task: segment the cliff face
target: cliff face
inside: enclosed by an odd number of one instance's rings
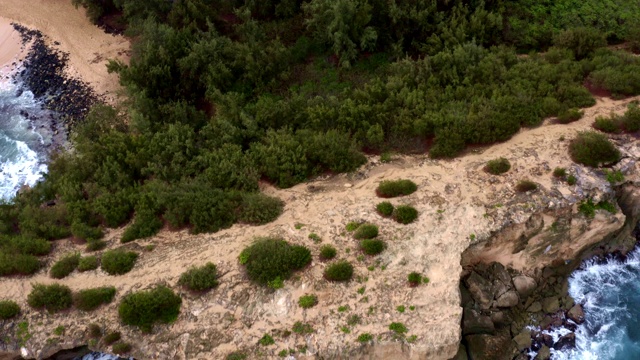
[[[475,351],[512,344],[512,336],[524,322],[508,311],[533,305],[527,293],[541,286],[541,277],[553,288],[562,287],[568,266],[603,240],[630,228],[624,214],[638,214],[637,200],[639,144],[624,136],[616,140],[626,158],[617,166],[626,173],[625,192],[619,191],[623,212],[610,213],[598,210],[592,219],[577,212],[577,203],[587,198],[615,201],[615,190],[599,172],[574,165],[567,156],[568,141],[580,130],[589,128],[595,116],[624,111],[627,102],[602,99],[578,122],[567,125],[546,125],[522,132],[509,141],[450,161],[436,161],[423,157],[400,157],[385,165],[373,158],[359,172],[320,179],[285,190],[264,186],[263,191],[286,201],[285,213],[275,222],[257,227],[238,225],[214,234],[192,235],[187,232],[161,232],[159,236],[123,245],[142,254],[131,273],[115,277],[98,270],[74,274],[55,282],[45,270],[30,278],[0,278],[1,297],[18,301],[24,312],[17,320],[0,322],[0,351],[42,359],[62,348],[71,348],[84,344],[108,352],[112,349],[98,339],[89,339],[87,324],[97,323],[103,331],[118,331],[133,347],[131,354],[140,359],[220,359],[235,350],[242,350],[252,358],[271,358],[290,350],[296,359],[449,359],[457,353],[462,336],[461,319],[476,319],[464,332],[465,342],[477,344]],[[256,236],[277,235],[312,249],[314,262],[275,292],[250,283],[236,257]],[[119,324],[116,307],[123,295],[160,283],[173,287],[183,298],[181,313],[175,324],[156,326],[151,334],[143,334],[137,329]],[[89,314],[76,310],[55,314],[30,310],[25,300],[35,282],[68,284],[74,291],[101,286],[117,287],[115,302]],[[421,213],[416,223],[401,225],[377,215],[375,189],[380,180],[409,178],[418,184],[418,191],[410,196],[390,200],[395,204],[412,204]],[[201,296],[177,288],[178,277],[189,267],[210,261],[216,263],[221,275],[219,288]],[[356,279],[346,284],[328,283],[321,275],[327,264],[316,260],[320,245],[333,244],[338,250],[338,257],[351,261],[356,269]],[[378,224],[388,249],[376,257],[364,256],[344,226],[351,221],[365,221]],[[485,161],[499,157],[509,158],[513,168],[506,175],[494,176],[482,171]],[[69,251],[83,251],[81,247],[67,240],[57,242],[49,265]],[[551,171],[556,167],[565,167],[579,179],[574,187],[552,177]],[[299,296],[310,293],[318,295],[319,305],[305,311],[296,304]],[[421,271],[431,282],[412,288],[407,285],[407,273]],[[524,193],[515,192],[515,183],[525,178],[540,184],[537,190]],[[298,321],[310,324],[314,332],[304,335],[291,333],[292,325]],[[388,330],[391,322],[402,322],[409,331],[401,337]],[[118,248],[122,228],[108,233],[109,248]],[[260,346],[257,341],[266,333],[273,335],[276,345]],[[355,340],[361,333],[373,334],[373,341],[363,344]],[[308,236],[313,231],[323,240],[317,245]],[[616,244],[628,243],[628,236],[616,236]],[[470,291],[462,290],[462,308],[460,278]],[[558,294],[557,303],[570,301]],[[403,313],[396,308],[406,306]]]

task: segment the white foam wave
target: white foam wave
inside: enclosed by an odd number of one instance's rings
[[[48,169],[46,164],[41,163],[38,154],[27,146],[27,144],[21,141],[12,140],[4,135],[5,143],[15,146],[15,150],[9,154],[5,154],[5,156],[0,155],[0,198],[7,200],[11,199],[20,188],[23,185],[33,186],[42,177],[42,173],[46,173]]]

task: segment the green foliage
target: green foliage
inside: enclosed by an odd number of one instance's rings
[[[410,180],[402,179],[400,180],[386,180],[381,182],[376,190],[378,196],[387,198],[407,195],[411,194],[417,190],[417,185]]]
[[[56,262],[52,267],[50,273],[52,278],[61,279],[67,276],[77,268],[79,264],[80,258],[80,253],[74,253],[72,254],[68,254]]]
[[[114,344],[113,343],[112,349],[113,353],[119,355],[127,354],[128,353],[132,350],[132,346],[128,343],[123,342],[119,342]]]
[[[575,108],[571,108],[563,111],[559,113],[557,117],[557,121],[562,124],[567,124],[571,123],[580,119],[584,116],[584,112],[580,110]]]
[[[315,233],[310,233],[308,236],[308,238],[312,240],[316,243],[318,243],[322,241],[321,237]]]
[[[408,330],[404,324],[397,322],[392,322],[389,326],[389,330],[391,330],[395,332],[396,334],[400,335],[406,333]]]
[[[578,61],[594,53],[599,48],[606,46],[607,44],[605,37],[601,32],[596,29],[588,27],[580,27],[572,29],[566,30],[557,35],[554,40],[554,45],[561,48],[565,48],[571,50]]]
[[[77,269],[81,272],[89,271],[90,270],[94,270],[98,268],[99,264],[98,258],[95,256],[88,256],[84,257],[81,257],[79,260]]]
[[[577,178],[572,174],[570,174],[567,178],[567,184],[570,185],[575,185],[577,182]]]
[[[515,188],[517,192],[523,193],[526,192],[530,191],[535,190],[539,187],[538,186],[535,182],[528,180],[524,179],[526,180],[521,180],[517,183]]]
[[[324,272],[324,276],[327,280],[339,282],[344,281],[348,281],[352,278],[353,274],[353,267],[348,261],[344,260],[340,260],[331,264],[326,268]]]
[[[36,257],[31,255],[11,254],[0,252],[0,276],[6,276],[19,274],[22,275],[30,275],[38,271],[41,266],[40,261]]]
[[[376,209],[379,214],[383,216],[388,217],[392,215],[394,208],[394,207],[390,202],[386,201],[377,204]]]
[[[260,225],[274,221],[276,219],[283,213],[284,203],[279,199],[256,193],[258,194],[247,194],[243,196],[238,218],[239,221],[247,224]]]
[[[57,284],[46,285],[35,283],[27,298],[27,302],[32,308],[41,309],[43,308],[52,313],[67,309],[71,307],[73,302],[72,293],[69,287]]]
[[[377,226],[373,224],[362,224],[355,230],[354,237],[356,239],[371,239],[377,237],[379,233],[378,226]]]
[[[263,346],[267,346],[275,344],[275,342],[273,338],[268,334],[264,334],[262,338],[258,341],[259,344]]]
[[[603,135],[599,133],[588,131],[580,132],[571,142],[569,146],[569,152],[573,161],[589,166],[596,167],[602,164],[617,162],[620,158],[620,153],[610,141]]]
[[[75,294],[74,299],[74,305],[79,309],[85,311],[92,311],[104,304],[111,303],[115,297],[116,291],[115,287],[99,287],[101,288],[86,289],[82,290]]]
[[[589,218],[593,218],[595,215],[595,211],[599,209],[605,210],[613,214],[616,213],[616,206],[613,204],[606,201],[602,201],[597,203],[593,203],[592,199],[588,198],[586,201],[582,201],[578,206],[579,212]]]
[[[357,337],[357,341],[361,343],[367,343],[373,340],[373,336],[369,333],[362,333]]]
[[[304,323],[297,321],[293,326],[292,331],[297,334],[303,335],[312,333],[315,331],[314,330],[310,324]]]
[[[332,245],[326,244],[321,247],[320,250],[319,258],[324,261],[332,259],[337,255],[337,250]]]
[[[362,224],[363,223],[355,222],[350,222],[346,225],[345,229],[350,232],[352,232],[358,229]]]
[[[170,289],[164,286],[157,286],[151,290],[135,292],[125,296],[120,303],[118,310],[119,316],[124,324],[138,326],[143,332],[150,332],[154,324],[159,322],[168,324],[176,320],[179,314],[182,301],[181,298]]]
[[[501,157],[501,158],[491,160],[487,162],[484,169],[489,173],[494,175],[498,175],[508,172],[511,167],[509,160]]]
[[[120,340],[121,338],[121,333],[119,332],[111,332],[109,333],[103,337],[102,342],[107,346],[112,344]]]
[[[74,237],[84,240],[89,242],[101,239],[104,235],[100,228],[92,227],[84,223],[76,221],[71,224],[71,232]]]
[[[106,251],[102,256],[101,261],[101,266],[102,270],[106,272],[110,275],[120,275],[124,274],[128,272],[132,269],[136,262],[138,255],[136,252],[122,250],[120,249]]]
[[[614,184],[624,181],[624,176],[622,172],[618,170],[615,170],[611,171],[605,170],[606,177],[607,181],[613,185]]]
[[[377,239],[365,239],[360,242],[360,246],[363,252],[368,255],[376,255],[381,253],[386,247],[386,245],[384,241]]]
[[[102,335],[102,331],[101,326],[95,323],[92,323],[87,326],[87,330],[89,338],[93,339],[97,339],[101,337]]]
[[[288,279],[293,271],[301,269],[308,265],[311,261],[311,253],[306,247],[297,245],[291,245],[282,239],[272,238],[258,238],[253,244],[243,250],[240,256],[240,260],[241,264],[245,265],[249,278],[261,284],[266,285],[271,281],[278,279],[284,280]]]
[[[217,266],[210,262],[200,267],[192,267],[182,274],[177,284],[184,286],[193,291],[206,291],[214,288],[218,286]]]
[[[601,117],[603,116],[598,116],[595,120],[593,127],[598,130],[603,132],[610,133],[616,133],[620,132],[620,122],[618,118],[613,116],[609,118]]]
[[[401,313],[404,313],[406,309],[404,305],[400,305],[396,307],[396,310]]]
[[[11,319],[15,317],[19,314],[21,310],[18,304],[13,301],[5,300],[1,301],[0,302],[0,320],[6,320]]]
[[[106,241],[98,240],[93,240],[95,241],[90,241],[87,243],[86,250],[90,252],[102,250],[102,249],[106,248],[107,244],[107,242]]]
[[[247,357],[248,356],[244,353],[239,351],[235,351],[235,352],[230,353],[226,356],[225,360],[245,360]]]
[[[418,216],[418,211],[413,207],[409,205],[398,205],[393,213],[393,217],[396,222],[403,224],[408,224],[414,221]]]
[[[312,294],[307,294],[302,296],[301,296],[298,301],[298,305],[303,308],[307,309],[312,307],[318,304],[318,300],[316,295]]]
[[[567,176],[567,172],[565,168],[560,167],[556,167],[553,172],[553,176],[556,178],[564,178]]]
[[[59,336],[63,336],[65,332],[65,327],[61,325],[61,326],[56,327],[53,331],[53,334]]]
[[[408,274],[408,281],[410,285],[410,286],[414,287],[419,285],[421,283],[422,279],[422,274],[421,274],[417,272],[410,272],[412,273]]]

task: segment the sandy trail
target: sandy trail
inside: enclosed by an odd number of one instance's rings
[[[117,74],[108,74],[106,67],[108,59],[119,59],[126,62],[128,58],[129,48],[129,41],[123,37],[107,34],[89,22],[83,8],[76,9],[69,0],[1,0],[0,5],[0,24],[5,24],[0,26],[0,65],[6,53],[11,59],[14,48],[5,48],[3,40],[7,22],[17,22],[31,28],[40,30],[49,37],[49,45],[54,48],[70,54],[68,70],[68,74],[74,77],[80,78],[89,83],[98,94],[105,95],[107,102],[113,102],[120,88]]]

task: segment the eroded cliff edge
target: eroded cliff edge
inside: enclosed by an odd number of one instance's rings
[[[291,348],[294,358],[407,359],[449,359],[457,353],[462,334],[460,278],[468,279],[478,267],[495,261],[537,280],[549,265],[576,264],[579,258],[620,232],[626,223],[624,213],[597,211],[592,219],[578,213],[576,205],[587,198],[613,201],[616,191],[603,177],[602,172],[573,164],[567,154],[568,142],[578,131],[589,128],[595,116],[624,111],[631,99],[619,101],[598,98],[598,104],[586,110],[584,119],[569,125],[546,124],[538,128],[523,131],[509,141],[450,161],[435,161],[425,157],[402,157],[384,165],[374,158],[357,173],[336,176],[281,190],[266,186],[262,190],[286,201],[285,213],[275,222],[257,227],[238,225],[214,234],[192,235],[186,231],[162,233],[158,236],[122,246],[119,241],[123,228],[107,234],[108,248],[135,248],[142,254],[134,270],[123,276],[109,276],[100,270],[77,273],[58,281],[51,279],[45,269],[31,278],[5,278],[0,281],[1,296],[16,300],[25,311],[17,320],[0,322],[0,351],[43,359],[58,350],[89,343],[95,348],[110,352],[110,346],[88,338],[87,325],[95,322],[105,331],[121,331],[124,340],[133,345],[132,355],[140,359],[219,359],[240,348],[253,358],[272,358]],[[236,257],[256,236],[276,235],[311,248],[315,258],[321,244],[333,243],[341,257],[356,265],[356,279],[347,284],[328,283],[321,275],[326,263],[316,261],[277,291],[262,289],[248,281]],[[123,295],[163,282],[180,292],[184,302],[177,322],[156,327],[150,335],[119,323],[116,307]],[[30,310],[25,302],[32,283],[60,282],[76,290],[102,286],[116,286],[116,301],[94,312],[86,313],[75,310],[54,315]],[[417,222],[404,226],[379,216],[374,209],[378,200],[374,189],[382,179],[408,178],[419,184],[418,192],[392,202],[413,204],[421,214]],[[626,173],[622,205],[636,209],[640,147],[632,137],[621,136],[614,139],[625,157],[617,166]],[[201,265],[209,261],[216,263],[221,274],[220,287],[205,295],[190,294],[176,286],[179,275],[191,265]],[[378,257],[366,257],[357,251],[357,243],[345,230],[346,223],[356,220],[379,224],[382,236],[389,248]],[[479,315],[491,317],[493,304],[527,303],[514,283],[517,299],[509,288],[497,297],[495,292],[479,308]],[[503,176],[494,176],[481,171],[487,160],[499,157],[509,158],[513,169]],[[67,252],[83,250],[69,240],[58,241],[48,261],[50,265]],[[579,179],[575,186],[552,178],[551,171],[556,167],[565,167]],[[428,285],[411,288],[405,280],[410,271],[419,271],[431,278]],[[306,311],[297,305],[298,296],[315,292],[320,304]],[[515,183],[526,178],[539,184],[538,191],[516,193]],[[289,332],[297,320],[310,324],[315,331],[305,336]],[[402,322],[409,330],[404,338],[399,338],[388,329],[390,322]],[[256,344],[265,333],[273,334],[276,344],[265,347]],[[354,340],[365,331],[374,335],[373,341],[363,344]],[[323,239],[316,245],[307,236],[313,232]],[[620,235],[617,243],[630,243],[628,237]],[[396,310],[401,304],[408,308],[404,313]],[[349,319],[355,315],[359,320],[351,325]],[[513,333],[508,325],[510,346]],[[347,307],[348,311],[340,312],[337,307]],[[554,275],[554,285],[562,282]],[[53,332],[63,326],[64,332]]]

